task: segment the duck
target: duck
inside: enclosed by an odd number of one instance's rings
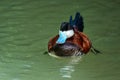
[[[75,56],[79,56],[85,54],[86,54],[90,51],[91,51],[96,54],[101,52],[99,51],[93,47],[92,43],[88,37],[84,32],[83,34],[84,27],[83,18],[79,12],[76,12],[74,20],[73,21],[72,16],[70,16],[69,21],[70,22],[62,22],[60,27],[59,32],[58,34],[51,38],[50,39],[48,42],[48,52],[51,56],[51,54],[57,56],[62,57]]]

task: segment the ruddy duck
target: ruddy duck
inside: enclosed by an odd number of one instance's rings
[[[91,41],[89,39],[83,32],[84,27],[83,22],[83,18],[78,11],[75,16],[74,20],[72,20],[72,16],[70,16],[69,22],[63,22],[60,27],[59,34],[49,40],[48,45],[48,50],[49,54],[54,54],[54,55],[63,57],[66,56],[78,56],[83,54],[87,54],[90,50],[95,53],[100,53],[99,51],[94,48],[93,47]]]

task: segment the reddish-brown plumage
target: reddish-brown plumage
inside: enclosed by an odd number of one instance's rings
[[[85,54],[89,51],[91,47],[91,43],[87,36],[82,32],[77,31],[79,30],[74,30],[74,35],[72,37],[67,39],[66,42],[72,43],[78,46],[79,46],[81,52],[83,52]],[[56,35],[56,36],[50,39],[48,43],[48,51],[51,52],[53,47],[56,45],[56,42],[59,36],[60,35]]]

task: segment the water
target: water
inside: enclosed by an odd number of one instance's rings
[[[111,0],[107,1],[103,0],[98,1],[96,0],[73,0],[69,1],[65,0],[54,0],[50,1],[48,0],[18,0],[20,1],[12,0],[1,0],[0,3],[0,80],[120,80],[120,76],[119,78],[120,72],[120,53],[120,45],[119,43],[120,39],[119,35],[120,35],[119,27],[120,15],[119,6],[120,8],[120,1],[118,0]],[[68,19],[70,15],[74,15],[76,11],[80,11],[84,18],[85,25],[85,29],[84,31],[90,38],[93,43],[94,46],[100,50],[103,54],[95,55],[90,52],[86,55],[78,57],[68,58],[63,58],[59,59],[52,57],[48,55],[44,55],[44,52],[47,51],[47,43],[49,39],[53,36],[58,33],[59,27],[62,21],[68,21]]]
[[[75,65],[79,63],[81,59],[81,56],[77,57],[76,58],[75,56],[71,58],[70,62],[67,62],[69,63],[64,66],[65,67],[60,68],[60,73],[63,78],[71,78],[72,76],[72,74],[75,70]]]

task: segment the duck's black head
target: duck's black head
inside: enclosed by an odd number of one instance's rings
[[[60,31],[66,31],[74,29],[73,28],[73,26],[72,28],[68,22],[62,22],[60,27]]]

